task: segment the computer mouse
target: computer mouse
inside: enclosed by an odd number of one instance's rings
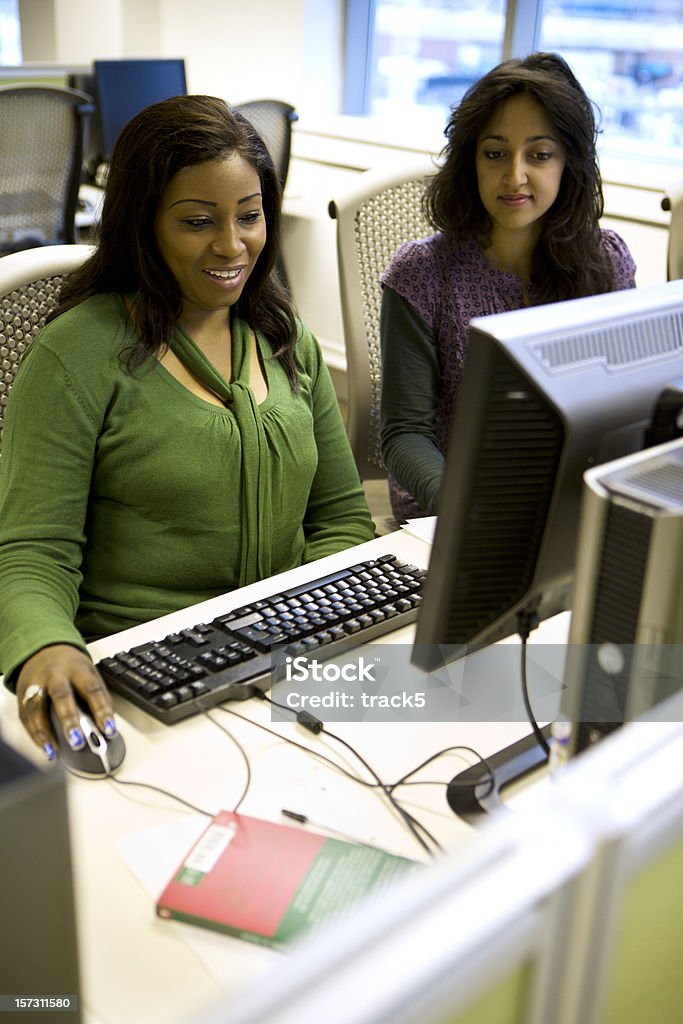
[[[75,751],[69,744],[53,704],[49,705],[49,716],[57,742],[58,755],[66,768],[80,776],[92,778],[102,778],[115,773],[123,761],[126,749],[123,738],[118,731],[108,739],[94,721],[92,714],[85,704],[77,699],[80,727],[85,739],[85,746]]]

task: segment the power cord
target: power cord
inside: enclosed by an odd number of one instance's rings
[[[484,766],[488,773],[489,789],[486,796],[492,791],[495,785],[495,772],[488,760],[471,747],[461,744],[445,748],[428,758],[414,769],[407,773],[390,787],[392,790],[400,786],[411,785],[444,785],[443,782],[433,782],[426,780],[422,781],[408,782],[410,778],[425,767],[446,754],[457,752],[468,752],[475,756],[480,764]],[[450,781],[449,785],[461,785],[471,787],[471,782],[460,782],[456,779]]]
[[[377,782],[371,782],[348,770],[342,765],[328,757],[321,752],[289,738],[261,723],[240,714],[231,708],[223,704],[216,708],[264,731],[282,741],[318,759],[353,781],[369,788],[377,788]]]
[[[441,851],[441,847],[436,839],[425,826],[401,805],[393,794],[392,788],[385,783],[365,758],[350,744],[343,738],[327,729],[323,722],[305,711],[297,712],[283,704],[274,700],[261,691],[254,695],[274,706],[293,714],[297,722],[316,735],[322,732],[349,750],[360,762],[375,781],[392,806],[416,840],[430,856],[434,856],[434,848]]]
[[[527,716],[537,741],[547,757],[551,751],[534,715],[531,705],[528,688],[527,671],[528,638],[530,633],[539,623],[539,618],[535,612],[520,612],[517,617],[518,621],[518,633],[521,640],[521,663],[520,667],[522,696]]]
[[[358,784],[371,789],[380,789],[386,793],[400,786],[423,785],[435,785],[442,786],[459,784],[453,780],[408,781],[415,773],[438,758],[450,752],[462,751],[470,753],[487,769],[491,789],[495,783],[494,771],[489,762],[473,748],[466,745],[457,745],[446,748],[434,754],[394,783],[386,784],[375,775],[375,781],[371,781],[349,770],[343,765],[327,756],[320,751],[285,736],[264,724],[239,713],[232,708],[224,704],[216,706],[216,709],[239,719],[294,747],[307,755],[312,756],[345,777]],[[310,726],[309,730],[317,734],[323,731],[323,723],[308,713],[303,711],[298,713]],[[296,812],[287,812],[286,816],[304,823],[308,822],[307,817]],[[259,692],[259,696],[271,703],[276,703]],[[326,730],[326,734],[335,739],[335,735]],[[290,714],[295,714],[294,709],[286,708]],[[211,721],[217,724],[216,719],[210,716]],[[402,819],[404,809],[400,809]],[[358,753],[352,750],[356,757]]]

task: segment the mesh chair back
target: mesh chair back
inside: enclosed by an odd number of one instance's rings
[[[292,123],[299,118],[293,107],[283,101],[264,99],[237,104],[234,108],[250,121],[261,136],[270,154],[279,177],[281,187],[284,192],[290,162]]]
[[[337,220],[337,245],[342,314],[347,365],[347,431],[361,479],[379,479],[387,475],[381,454],[380,437],[381,360],[379,326],[381,298],[380,276],[401,244],[429,236],[434,231],[422,212],[422,200],[427,180],[436,170],[432,159],[424,158],[393,171],[373,170],[363,173],[347,194],[332,201],[329,207],[330,216]]]
[[[44,248],[36,248],[5,256],[0,261],[0,450],[1,454],[3,420],[8,397],[19,363],[24,353],[57,303],[64,275],[80,266],[93,251],[90,245],[58,245]]]
[[[85,124],[94,109],[90,97],[78,91],[49,86],[0,86],[0,252],[26,247],[28,241],[34,244],[75,241],[75,213],[83,157]]]

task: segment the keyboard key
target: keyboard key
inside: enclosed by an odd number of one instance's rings
[[[167,725],[200,712],[195,701],[200,698],[203,707],[252,696],[254,688],[264,690],[270,687],[271,648],[282,644],[289,655],[304,654],[322,649],[323,658],[366,642],[415,619],[425,572],[397,561],[391,554],[301,584],[219,616],[210,623],[201,623],[101,660],[97,665],[111,689],[121,694]]]

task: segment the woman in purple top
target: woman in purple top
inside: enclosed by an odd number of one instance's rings
[[[455,399],[461,377],[470,321],[472,317],[634,287],[635,263],[620,236],[598,226],[603,212],[602,184],[596,156],[596,125],[591,103],[565,61],[555,54],[536,53],[522,60],[505,61],[473,85],[448,119],[443,164],[428,185],[424,209],[437,234],[400,247],[382,278],[382,452],[388,470],[392,507],[396,520],[436,513]]]

